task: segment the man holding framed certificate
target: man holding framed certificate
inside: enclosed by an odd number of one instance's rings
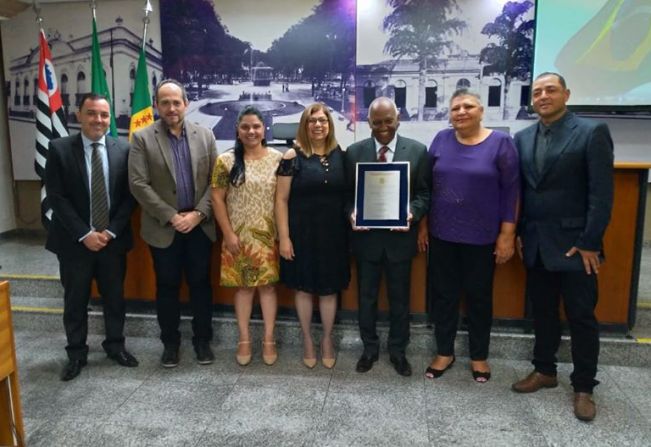
[[[389,304],[390,324],[388,347],[391,361],[399,375],[410,376],[412,371],[405,354],[409,339],[409,311],[411,262],[417,251],[417,222],[427,213],[430,199],[430,172],[426,147],[419,142],[397,135],[399,116],[395,103],[390,98],[378,97],[370,104],[368,120],[372,133],[371,137],[351,145],[346,152],[346,170],[350,193],[349,208],[353,230],[351,244],[357,267],[360,333],[364,346],[364,351],[357,364],[356,371],[362,373],[369,371],[379,356],[379,341],[376,330],[378,293],[382,274],[386,276],[387,292]]]

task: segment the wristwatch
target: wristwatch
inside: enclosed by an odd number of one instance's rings
[[[200,220],[206,219],[204,218],[206,217],[204,213],[200,211],[195,209],[194,212],[195,213],[200,217]]]

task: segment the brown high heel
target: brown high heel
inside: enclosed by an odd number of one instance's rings
[[[263,354],[262,352],[263,361],[265,364],[270,366],[274,364],[276,362],[278,357],[277,352],[275,347],[276,343],[275,341],[268,342],[264,341],[262,342],[263,348]],[[264,351],[265,346],[272,346],[273,348],[273,353],[271,354],[265,354]]]
[[[251,342],[250,340],[248,341],[239,341],[238,344],[238,352],[239,350],[239,346],[242,345],[249,345],[249,353],[244,355],[241,355],[236,353],[236,359],[237,363],[241,366],[245,366],[249,364],[251,361],[251,357],[252,359],[250,344],[251,346]]]

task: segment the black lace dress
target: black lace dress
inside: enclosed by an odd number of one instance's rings
[[[344,169],[344,153],[338,146],[326,157],[315,155],[308,158],[297,150],[297,156],[290,160],[282,160],[278,169],[278,176],[292,176],[290,196],[288,204],[289,232],[295,255],[291,262],[280,258],[280,281],[290,288],[319,295],[325,295],[337,293],[347,287],[350,279],[348,239],[348,222],[345,215],[345,201],[346,189]]]

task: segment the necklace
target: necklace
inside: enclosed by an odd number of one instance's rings
[[[329,162],[328,155],[326,154],[323,155],[317,154],[318,157],[320,162],[323,167],[328,168],[329,166]]]

